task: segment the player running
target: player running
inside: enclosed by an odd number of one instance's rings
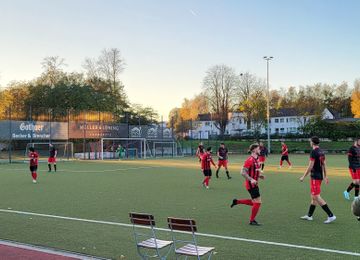
[[[211,147],[206,148],[206,152],[202,154],[201,159],[201,167],[203,171],[204,177],[204,179],[202,183],[205,188],[209,189],[209,182],[211,178],[212,174],[211,167],[211,163],[216,169],[216,166],[212,158],[211,153]]]
[[[242,175],[245,179],[245,186],[251,197],[251,199],[234,199],[230,207],[234,207],[235,205],[242,204],[252,206],[252,207],[249,225],[253,225],[258,226],[262,225],[255,220],[255,219],[262,203],[259,189],[258,182],[259,178],[264,180],[265,176],[260,173],[260,166],[258,158],[260,151],[259,144],[252,144],[249,149],[251,153],[251,157],[248,157],[243,166],[242,171]]]
[[[261,171],[263,174],[266,158],[267,156],[268,158],[268,149],[264,146],[263,142],[260,142],[259,144],[260,150],[259,159],[259,163],[261,166]]]
[[[218,168],[216,172],[216,178],[219,178],[219,171],[222,166],[225,168],[226,174],[228,179],[231,179],[231,177],[230,177],[227,165],[228,165],[228,149],[226,148],[224,143],[221,143],[217,153],[218,159]]]
[[[51,164],[53,164],[55,173],[57,169],[56,161],[57,151],[57,150],[53,144],[49,144],[49,150],[48,167],[49,168],[48,172],[51,172],[52,168],[51,169]]]
[[[281,148],[282,150],[281,155],[282,155],[280,160],[280,164],[279,168],[282,168],[282,166],[284,159],[288,164],[290,169],[292,166],[292,165],[290,161],[289,162],[288,148],[284,141],[281,142],[282,147]]]
[[[355,188],[355,194],[354,199],[360,198],[359,197],[360,176],[360,137],[359,137],[355,139],[353,146],[351,146],[348,152],[349,170],[350,173],[352,178],[352,181],[348,187],[346,191],[343,192],[345,199],[350,200],[350,194],[349,194],[352,189]]]
[[[30,151],[28,156],[29,156],[30,171],[32,176],[33,182],[33,183],[37,183],[37,174],[38,162],[38,158],[39,156],[37,152],[36,153],[33,147],[30,147],[29,150]]]
[[[324,152],[319,148],[320,139],[315,136],[311,138],[310,143],[313,149],[310,155],[310,161],[307,169],[304,174],[300,179],[302,183],[304,179],[311,171],[311,178],[310,182],[311,192],[311,204],[309,208],[308,214],[300,218],[301,219],[310,221],[314,220],[312,216],[315,210],[316,205],[320,205],[329,217],[324,222],[326,225],[336,220],[336,216],[332,213],[327,204],[325,200],[321,198],[320,194],[321,192],[321,184],[323,179],[325,179],[325,183],[328,184],[327,172]]]

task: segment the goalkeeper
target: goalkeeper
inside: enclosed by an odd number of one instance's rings
[[[125,157],[125,149],[119,144],[116,151],[117,154],[119,159],[121,159]]]
[[[219,171],[222,165],[225,169],[228,180],[232,178],[230,177],[227,165],[228,165],[228,149],[226,148],[224,143],[221,143],[217,153],[218,159],[218,168],[216,172],[216,178],[219,178]]]

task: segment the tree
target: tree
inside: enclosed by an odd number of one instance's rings
[[[57,81],[61,79],[61,76],[62,78],[64,74],[63,69],[63,67],[66,66],[65,61],[64,59],[59,57],[60,56],[50,56],[44,58],[41,64],[44,71],[43,72],[39,80],[43,83],[41,84],[46,84],[52,87],[56,84]]]
[[[139,124],[144,125],[156,123],[158,121],[159,115],[153,108],[149,107],[145,107],[139,104],[133,104],[131,107],[129,122],[132,124]]]
[[[220,131],[221,135],[223,135],[226,129],[227,124],[229,119],[227,114],[232,111],[234,107],[235,101],[234,95],[235,91],[236,84],[238,79],[233,68],[225,65],[215,65],[207,70],[206,75],[203,81],[203,87],[207,97],[209,104],[211,112],[215,115],[213,117],[215,120],[215,125]]]
[[[97,62],[98,67],[99,71],[103,77],[111,82],[112,89],[114,92],[116,88],[122,88],[122,86],[121,82],[119,78],[120,73],[124,70],[125,63],[123,58],[121,57],[120,50],[116,48],[115,48],[108,49],[104,49],[101,54]]]
[[[236,94],[239,110],[244,113],[244,117],[247,124],[247,129],[251,129],[251,123],[253,123],[255,128],[258,129],[263,125],[265,121],[266,111],[266,97],[264,96],[265,90],[265,81],[259,78],[255,75],[251,74],[247,72],[241,75],[239,79],[238,84],[236,88]]]
[[[12,118],[20,118],[25,119],[29,112],[25,107],[26,102],[29,96],[29,90],[27,82],[11,82],[7,88],[0,92],[0,115],[5,116],[8,109],[11,108]]]
[[[360,79],[357,79],[354,84],[354,89],[351,96],[351,110],[355,118],[360,118]]]

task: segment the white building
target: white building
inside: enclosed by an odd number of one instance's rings
[[[315,113],[310,111],[301,114],[306,114],[304,115],[298,115],[297,110],[292,108],[290,109],[284,109],[272,110],[270,113],[270,133],[282,135],[287,134],[296,134],[300,133],[302,127],[306,125],[310,120],[311,118],[315,117]],[[216,126],[215,122],[210,114],[199,114],[198,120],[193,122],[193,130],[188,131],[188,135],[195,139],[208,139],[210,135],[217,136],[215,135],[220,135],[220,131]],[[254,131],[253,126],[255,124],[250,124],[252,128],[248,129],[243,113],[238,112],[229,113],[229,120],[224,134],[232,136],[252,135]],[[325,108],[322,114],[322,118],[328,120],[337,119],[337,114]],[[260,132],[264,134],[266,133],[266,128],[262,126]]]

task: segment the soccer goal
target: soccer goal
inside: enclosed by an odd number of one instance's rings
[[[151,144],[153,145],[152,152],[155,158],[156,157],[173,157],[178,156],[178,152],[177,143],[173,141],[155,141]]]
[[[145,138],[102,138],[100,146],[101,148],[101,152],[100,157],[102,160],[107,159],[144,159],[152,156],[149,146]]]
[[[56,157],[58,161],[65,161],[73,159],[74,151],[74,147],[72,142],[52,142],[51,144],[53,145],[57,151],[57,155]],[[51,143],[46,142],[40,143],[41,142],[37,142],[33,143],[27,143],[25,153],[25,160],[28,160],[29,148],[32,147],[36,150],[35,151],[39,153],[40,161],[46,160],[49,156],[49,144]]]

